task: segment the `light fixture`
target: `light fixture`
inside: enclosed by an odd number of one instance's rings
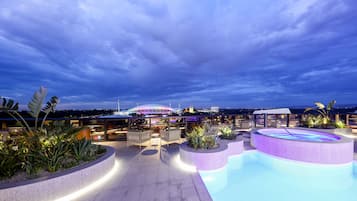
[[[105,175],[101,178],[92,183],[85,187],[79,190],[55,200],[56,201],[69,201],[76,200],[82,196],[94,191],[96,189],[100,187],[110,180],[110,179],[114,177],[114,175],[118,172],[119,168],[119,162],[116,158],[115,161],[114,165],[110,171]]]
[[[180,156],[178,153],[174,158],[174,164],[180,169],[186,172],[197,172],[197,170],[195,166],[184,163],[180,158]]]

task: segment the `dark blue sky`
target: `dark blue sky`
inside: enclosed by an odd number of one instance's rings
[[[60,108],[114,108],[118,96],[124,109],[138,104],[151,103],[191,105],[202,107],[213,105],[223,107],[269,107],[299,105],[310,105],[315,101],[328,101],[335,98],[339,104],[357,103],[357,0],[209,0],[205,1],[187,0],[81,0],[60,0],[56,1],[40,0],[0,0],[0,95],[12,98],[25,105],[39,86],[47,87],[50,95],[58,95],[61,100]]]

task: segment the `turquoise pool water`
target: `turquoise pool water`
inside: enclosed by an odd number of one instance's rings
[[[300,129],[261,129],[257,132],[263,135],[270,136],[272,137],[285,139],[296,140],[308,141],[317,142],[331,142],[340,140],[340,137],[336,135],[328,133],[315,131]]]
[[[323,165],[297,162],[274,157],[255,151],[248,151],[239,156],[230,157],[228,164],[224,168],[213,171],[201,171],[199,172],[211,196],[214,201],[357,201],[357,165],[352,163],[343,165]]]

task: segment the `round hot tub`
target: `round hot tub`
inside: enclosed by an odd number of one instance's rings
[[[306,129],[279,128],[277,129],[260,129],[252,133],[252,142],[258,151],[279,157],[306,162],[326,164],[339,164],[348,163],[353,161],[353,141],[350,139],[330,133],[310,130]]]

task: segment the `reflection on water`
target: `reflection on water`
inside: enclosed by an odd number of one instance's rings
[[[262,200],[269,201],[311,201],[357,201],[357,168],[356,164],[334,165],[325,165],[297,162],[274,157],[255,151],[249,151],[239,156],[231,157],[229,160],[228,165],[221,169],[213,171],[200,171],[200,174],[214,201],[237,201],[235,200],[254,201]]]

